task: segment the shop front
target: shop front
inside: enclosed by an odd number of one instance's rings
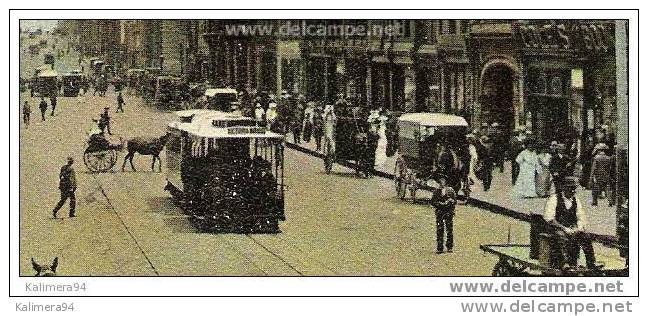
[[[546,141],[570,141],[591,134],[593,129],[606,125],[612,129],[616,124],[616,102],[613,97],[616,93],[614,86],[616,81],[614,58],[614,24],[606,21],[532,21],[521,23],[517,30],[516,39],[519,40],[524,72],[524,96],[525,110],[524,115],[525,125],[533,131],[536,136]]]

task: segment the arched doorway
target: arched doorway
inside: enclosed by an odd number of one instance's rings
[[[480,122],[489,124],[498,123],[505,139],[509,138],[515,128],[515,104],[514,106],[516,76],[515,72],[509,65],[501,63],[496,63],[485,66],[482,72],[481,81],[481,90],[480,101],[481,107]]]

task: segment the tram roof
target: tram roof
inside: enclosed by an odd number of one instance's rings
[[[59,74],[55,71],[50,69],[44,69],[39,73],[38,77],[57,77],[58,75]]]
[[[205,138],[265,138],[284,139],[283,135],[269,131],[263,128],[248,126],[240,126],[220,127],[214,126],[213,121],[254,121],[254,119],[244,116],[238,113],[233,113],[210,110],[202,109],[192,109],[174,112],[180,118],[191,118],[191,122],[173,122],[169,124],[169,127],[185,131],[193,136]]]
[[[218,94],[237,94],[237,92],[235,89],[229,88],[209,88],[208,90],[207,88],[204,94],[207,96],[212,97]]]
[[[407,113],[402,115],[398,118],[399,122],[408,122],[417,124],[425,126],[468,126],[467,121],[462,117],[454,115],[443,113]]]

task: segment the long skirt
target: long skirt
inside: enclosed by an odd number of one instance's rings
[[[537,170],[535,182],[536,186],[536,192],[537,196],[542,197],[548,197],[550,194],[552,182],[551,175],[550,171],[546,168],[540,168]]]

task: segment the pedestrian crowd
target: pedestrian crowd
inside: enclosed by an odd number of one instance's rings
[[[605,196],[610,206],[614,205],[616,196],[615,188],[616,172],[616,141],[614,135],[605,124],[595,131],[581,135],[584,137],[565,137],[558,132],[556,138],[545,141],[538,141],[529,130],[522,128],[514,132],[509,140],[498,123],[482,124],[482,128],[467,135],[469,159],[468,183],[473,184],[478,180],[482,182],[484,191],[490,190],[494,171],[498,169],[503,172],[506,159],[511,162],[511,193],[514,197],[523,198],[547,197],[556,192],[560,192],[562,183],[566,177],[577,176],[580,186],[592,191],[592,205],[596,206],[600,197]]]

